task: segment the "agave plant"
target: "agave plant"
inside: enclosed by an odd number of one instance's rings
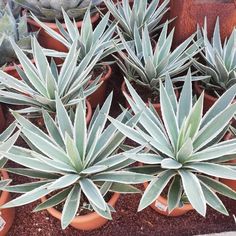
[[[32,182],[4,188],[8,191],[22,193],[22,195],[1,207],[5,208],[27,204],[49,194],[51,194],[47,201],[38,205],[33,211],[38,211],[64,203],[62,213],[61,225],[63,229],[69,225],[78,212],[78,208],[83,208],[83,204],[86,203],[95,211],[100,215],[111,220],[111,212],[113,209],[105,202],[104,197],[107,192],[134,193],[140,192],[139,190],[129,185],[152,179],[149,175],[135,173],[122,170],[126,167],[135,162],[125,157],[122,152],[117,152],[125,137],[111,123],[105,128],[112,99],[111,94],[105,102],[101,110],[97,109],[88,128],[86,124],[85,110],[82,101],[78,105],[75,114],[74,121],[72,121],[59,98],[56,99],[56,123],[47,112],[43,113],[44,121],[46,125],[48,134],[44,133],[26,119],[17,113],[13,113],[21,128],[23,135],[31,145],[33,150],[15,146],[7,153],[3,153],[7,158],[24,166],[26,168],[8,168],[7,171],[40,180]],[[117,119],[129,126],[136,122],[137,118],[129,115],[127,111],[125,111],[119,115]]]
[[[232,139],[227,141],[221,141],[236,110],[236,104],[231,104],[236,92],[236,85],[232,86],[228,91],[224,93],[203,117],[203,111],[204,91],[197,101],[193,102],[192,96],[191,71],[186,78],[179,101],[177,101],[174,91],[173,85],[169,77],[166,78],[164,87],[160,82],[160,96],[161,112],[162,118],[159,117],[154,108],[146,105],[127,80],[126,83],[132,98],[126,96],[133,111],[136,114],[142,111],[138,124],[133,128],[111,118],[113,124],[126,136],[141,145],[148,144],[146,153],[127,153],[125,156],[148,165],[141,167],[132,168],[132,171],[142,172],[147,174],[152,173],[155,177],[150,183],[143,195],[139,205],[139,211],[145,208],[157,199],[165,188],[168,189],[168,209],[169,213],[181,205],[181,198],[184,193],[192,206],[204,217],[206,213],[206,204],[227,216],[228,213],[222,202],[216,193],[224,195],[230,198],[236,199],[236,192],[219,182],[218,178],[236,179],[236,171],[235,166],[223,163],[235,158],[236,150],[236,139]]]
[[[7,4],[2,8],[4,5],[2,1],[0,5],[1,6],[0,11],[0,51],[1,55],[0,62],[0,66],[2,66],[7,63],[14,61],[16,59],[16,55],[12,47],[9,39],[11,39],[15,41],[20,48],[25,49],[30,49],[31,47],[31,33],[28,32],[27,24],[27,20],[25,15],[15,18],[13,14],[15,14],[15,8],[11,8],[9,4]]]
[[[21,11],[21,7],[12,0],[0,0],[0,8],[1,10],[5,9],[6,5],[8,4],[11,10],[11,11],[15,18],[19,17]]]
[[[139,34],[136,26],[134,32],[134,44],[128,44],[120,32],[121,39],[125,49],[127,53],[119,51],[119,53],[123,60],[122,60],[117,57],[116,58],[120,67],[126,76],[128,80],[133,81],[139,85],[143,86],[150,90],[154,94],[159,94],[159,86],[160,80],[164,80],[167,73],[172,77],[179,75],[190,67],[192,58],[198,53],[199,49],[197,45],[199,45],[202,40],[195,42],[195,44],[190,45],[194,38],[194,34],[190,37],[175,49],[176,50],[171,51],[171,49],[173,38],[174,28],[169,35],[167,34],[168,30],[168,20],[164,26],[161,32],[160,36],[154,50],[152,43],[148,30],[147,26],[145,26],[141,38]]]
[[[54,59],[49,63],[45,54],[35,38],[34,37],[32,44],[32,51],[35,64],[29,60],[22,50],[12,41],[13,47],[23,68],[23,70],[16,66],[16,69],[23,80],[18,80],[2,71],[0,71],[0,80],[1,84],[0,95],[0,101],[7,104],[24,105],[29,107],[19,110],[19,112],[33,114],[41,114],[42,109],[46,110],[52,113],[56,112],[56,103],[55,98],[57,94],[60,97],[65,107],[69,110],[74,105],[78,103],[78,100],[85,98],[96,90],[99,86],[98,82],[100,78],[100,76],[90,83],[92,69],[97,62],[100,54],[94,57],[94,51],[91,50],[81,62],[78,66],[77,61],[80,50],[76,50],[77,46],[76,41],[72,46],[66,57],[64,62],[60,68],[56,66]]]
[[[32,14],[32,18],[52,37],[67,47],[69,51],[75,41],[77,41],[78,48],[80,48],[78,59],[80,61],[88,54],[90,50],[95,50],[94,57],[102,51],[103,51],[99,60],[101,60],[117,50],[115,43],[118,44],[119,40],[114,37],[114,33],[116,29],[116,25],[114,23],[110,24],[109,21],[109,13],[106,14],[97,25],[95,29],[93,28],[90,16],[90,9],[89,7],[84,16],[82,25],[80,30],[70,19],[66,12],[63,9],[62,11],[65,24],[65,28],[57,19],[56,22],[59,33],[53,30],[45,24]],[[48,56],[59,57],[65,58],[66,53],[62,53],[51,50],[45,50]],[[120,44],[118,48],[121,48]]]
[[[70,18],[77,19],[81,19],[89,6],[91,6],[91,14],[97,11],[96,6],[97,6],[103,1],[101,0],[71,0],[73,1],[63,0],[59,1],[59,2],[55,0],[13,0],[24,8],[30,11],[34,14],[40,19],[46,22],[54,21],[56,19],[60,20],[63,18],[62,13],[62,8],[66,11]]]
[[[209,89],[212,89],[216,91],[224,91],[236,83],[236,49],[235,45],[236,39],[236,30],[234,29],[229,39],[225,39],[224,45],[222,45],[220,33],[220,26],[219,19],[218,17],[215,27],[213,37],[211,42],[208,38],[207,31],[207,21],[205,20],[204,26],[201,31],[198,27],[198,37],[202,39],[202,43],[201,47],[202,49],[201,53],[203,60],[204,58],[204,63],[194,60],[194,65],[198,71],[204,75],[211,76],[207,79],[202,81],[205,87]]]
[[[160,23],[164,15],[168,12],[169,8],[168,9],[169,0],[164,0],[160,5],[160,0],[154,0],[149,4],[147,0],[134,0],[132,4],[129,3],[129,0],[125,0],[119,1],[115,3],[111,0],[103,0],[106,6],[114,18],[115,22],[117,22],[120,30],[126,39],[132,40],[134,37],[135,28],[136,26],[140,34],[141,34],[144,26],[147,25],[148,31],[153,37],[161,27],[164,25]]]

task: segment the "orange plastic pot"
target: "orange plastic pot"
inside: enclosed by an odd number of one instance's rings
[[[100,80],[100,82],[102,82],[101,86],[92,94],[88,97],[88,101],[90,102],[92,108],[93,108],[97,107],[98,103],[100,105],[102,105],[105,99],[107,87],[108,85],[108,81],[111,76],[112,72],[112,68],[107,63],[105,66],[107,69],[105,74],[103,74]]]
[[[62,52],[66,52],[68,51],[67,47],[55,39],[48,35],[44,29],[42,29],[40,25],[32,19],[28,17],[27,21],[33,31],[39,31],[38,36],[38,40],[39,42],[44,48],[51,49]],[[47,26],[58,33],[60,33],[56,24],[54,23],[44,22]],[[99,13],[97,13],[91,16],[91,20],[92,24],[95,24],[98,20],[100,16],[99,17]],[[76,24],[79,30],[80,27],[81,29],[82,24],[82,21],[77,21]],[[64,24],[62,24],[63,28],[66,29],[66,25]]]
[[[220,179],[221,182],[229,187],[235,191],[236,191],[236,180],[224,179]],[[232,137],[231,133],[229,133],[225,136],[224,140],[228,140],[232,138]],[[229,162],[229,163],[236,164],[236,157],[235,155],[235,159],[230,161]]]
[[[215,97],[214,97],[210,95],[205,91],[204,94],[204,104],[203,113],[205,114],[212,106],[217,100],[219,98]],[[203,86],[201,86],[198,82],[194,82],[194,89],[197,96],[199,97],[203,91]],[[234,99],[233,103],[235,103],[236,101],[236,99]]]
[[[7,235],[8,232],[13,223],[15,215],[15,208],[7,208],[9,209],[4,209],[0,210],[0,236],[4,236]],[[9,201],[10,201],[10,193],[5,191],[2,191],[0,198],[0,207]],[[3,179],[9,179],[8,173],[7,172],[2,170],[1,173],[1,177],[2,175]]]
[[[173,23],[173,26],[175,26],[175,33],[173,42],[175,47],[181,43],[195,32],[197,28],[197,24],[203,26],[204,22],[204,18],[207,17],[207,26],[208,34],[210,38],[212,37],[217,17],[218,16],[220,17],[221,27],[221,31],[222,41],[224,41],[226,37],[229,37],[236,24],[236,0],[230,0],[226,1],[224,0],[170,0],[170,18],[176,18]]]
[[[166,216],[170,216],[174,217],[181,216],[194,209],[191,204],[184,204],[183,207],[179,208],[175,208],[169,215],[168,210],[168,204],[167,199],[161,196],[159,196],[150,206],[156,211],[161,214]],[[144,183],[145,190],[147,188],[148,184],[149,183]]]
[[[153,106],[161,118],[161,108],[160,103],[152,103]],[[128,92],[127,89],[125,82],[124,80],[121,86],[121,89],[123,93],[124,95],[124,93],[127,94],[131,99],[131,97]],[[178,90],[175,90],[175,93],[177,98],[179,97],[179,93]],[[127,100],[126,102],[126,108],[129,108],[130,106]],[[148,105],[148,103],[145,104]]]
[[[85,230],[87,231],[97,229],[101,227],[108,222],[108,219],[106,219],[99,215],[95,212],[85,215],[81,216],[77,216],[75,217],[70,225],[75,228],[81,230]],[[46,210],[50,213],[49,214],[58,219],[61,220],[62,215],[63,214],[54,208],[49,208]],[[118,193],[114,193],[108,203],[112,206],[114,207],[119,198],[120,194]],[[40,199],[42,202],[46,201],[46,198],[44,197]]]

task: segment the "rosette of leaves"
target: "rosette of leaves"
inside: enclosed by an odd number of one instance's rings
[[[156,32],[164,26],[161,22],[163,17],[169,10],[168,3],[169,5],[169,0],[164,0],[161,4],[159,0],[153,0],[149,4],[147,0],[135,0],[130,4],[130,0],[124,0],[115,2],[111,0],[104,0],[104,2],[109,11],[112,15],[114,17],[114,21],[118,23],[119,28],[126,40],[133,40],[135,36],[134,37],[135,31],[136,26],[141,36],[144,27],[146,24],[149,34],[154,37],[158,32]]]
[[[11,8],[9,4],[6,4],[6,6],[0,9],[0,55],[1,53],[0,62],[0,66],[2,66],[8,63],[13,62],[16,60],[16,55],[12,46],[10,42],[10,39],[15,41],[18,46],[23,49],[30,49],[31,47],[31,36],[32,34],[28,32],[26,15],[20,16],[19,15],[15,18],[13,14],[14,12],[11,11],[15,10]]]
[[[149,35],[147,26],[145,26],[141,37],[136,26],[134,29],[134,43],[128,43],[120,32],[121,41],[126,51],[119,51],[121,58],[116,57],[118,63],[124,74],[129,81],[133,81],[140,86],[147,88],[152,94],[159,94],[159,83],[165,79],[167,72],[172,77],[179,75],[185,71],[190,67],[192,59],[199,51],[200,40],[192,44],[195,35],[191,36],[175,49],[171,50],[173,40],[174,28],[168,35],[168,20],[162,30],[156,45],[152,45],[152,41]]]
[[[101,0],[63,0],[58,1],[56,0],[13,0],[17,3],[34,14],[35,15],[41,20],[46,22],[55,21],[55,19],[62,20],[63,18],[62,9],[64,9],[67,13],[70,18],[79,20],[82,19],[89,6],[91,6],[91,14],[98,11],[97,10],[96,6],[97,6],[103,1]]]
[[[35,179],[36,181],[3,188],[8,191],[21,193],[22,195],[14,199],[0,208],[5,208],[19,206],[35,201],[46,195],[50,195],[46,201],[38,205],[33,211],[37,211],[53,207],[62,203],[63,206],[61,223],[63,230],[70,224],[85,202],[91,209],[103,217],[111,219],[111,212],[115,210],[103,199],[108,192],[131,193],[139,193],[140,191],[131,185],[150,180],[153,176],[122,170],[127,166],[135,162],[124,156],[122,152],[117,152],[125,138],[111,123],[105,128],[112,99],[112,95],[110,95],[105,102],[101,109],[97,108],[88,127],[86,123],[86,114],[84,105],[81,101],[77,107],[73,121],[72,121],[59,98],[56,99],[56,122],[52,119],[49,113],[43,112],[44,121],[47,128],[47,134],[45,133],[25,118],[17,113],[13,113],[20,126],[23,135],[33,149],[31,150],[15,146],[7,153],[3,153],[7,158],[23,166],[22,168],[7,168],[7,171]],[[132,126],[137,121],[137,117],[132,117],[127,111],[123,111],[116,119],[128,126]],[[134,152],[141,148],[137,148]]]
[[[96,64],[102,51],[94,57],[94,51],[92,50],[85,56],[81,62],[77,65],[79,50],[77,50],[77,42],[74,42],[61,67],[58,67],[53,60],[49,63],[47,58],[42,49],[34,37],[32,40],[32,53],[35,63],[32,62],[16,44],[13,40],[11,42],[19,61],[24,69],[20,69],[17,65],[16,68],[22,80],[17,80],[13,77],[2,71],[0,71],[0,80],[1,84],[0,95],[0,101],[4,103],[16,105],[23,105],[28,107],[17,112],[19,112],[31,115],[41,115],[42,109],[46,110],[51,113],[55,113],[56,109],[56,94],[60,97],[67,110],[68,110],[78,103],[79,100],[84,99],[96,90],[100,85],[99,83],[100,75],[90,83],[92,69]]]
[[[220,28],[219,17],[217,19],[213,35],[212,40],[208,40],[207,27],[207,21],[205,20],[204,26],[202,29],[198,28],[198,37],[202,40],[201,51],[201,55],[204,62],[194,60],[194,65],[197,70],[203,75],[207,75],[210,77],[207,79],[202,81],[202,82],[206,88],[212,90],[217,92],[215,93],[223,92],[229,88],[236,83],[236,49],[235,45],[236,39],[236,29],[234,28],[229,38],[226,38],[223,44],[222,43],[220,33]]]
[[[44,23],[38,19],[35,15],[32,14],[32,19],[36,22],[52,37],[67,47],[69,51],[75,41],[77,41],[78,50],[80,48],[78,59],[80,61],[88,54],[90,50],[95,50],[94,56],[98,55],[102,50],[103,52],[98,60],[104,62],[104,58],[117,51],[117,46],[119,49],[123,49],[122,45],[119,44],[120,40],[113,36],[116,29],[116,23],[109,23],[109,18],[110,14],[108,13],[102,18],[94,29],[91,20],[90,13],[90,9],[89,7],[84,16],[82,25],[80,29],[77,27],[64,10],[62,10],[64,22],[65,26],[63,26],[57,19],[56,22],[59,33],[49,27]],[[47,55],[55,57],[60,57],[64,58],[66,55],[66,53],[61,53],[56,51],[45,49]],[[118,44],[118,46],[114,45]]]
[[[175,95],[173,85],[168,76],[165,81],[165,86],[160,82],[160,91],[161,119],[151,104],[147,106],[132,87],[128,81],[125,81],[132,98],[126,95],[128,101],[134,114],[141,113],[138,124],[134,127],[129,127],[116,120],[110,118],[113,124],[126,136],[141,145],[147,145],[146,153],[126,154],[127,157],[145,164],[144,166],[128,169],[130,170],[150,174],[156,177],[149,184],[143,195],[139,205],[139,211],[147,207],[158,198],[165,188],[168,192],[167,196],[168,202],[168,210],[170,214],[176,207],[180,207],[182,196],[186,195],[188,201],[197,212],[204,216],[206,215],[206,206],[208,205],[223,214],[228,215],[226,208],[218,196],[217,193],[236,200],[236,192],[220,182],[217,178],[236,179],[236,170],[234,165],[224,163],[235,158],[236,150],[236,138],[222,142],[223,137],[229,126],[231,120],[236,111],[236,104],[232,104],[236,91],[236,85],[233,86],[222,95],[203,117],[203,113],[204,91],[201,95],[198,100],[192,98],[192,94],[191,71],[186,78],[180,97],[178,101]]]

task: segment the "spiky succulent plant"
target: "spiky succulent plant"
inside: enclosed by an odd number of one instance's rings
[[[15,43],[13,40],[11,42],[21,64],[23,69],[16,66],[16,68],[22,80],[17,80],[13,77],[2,71],[0,71],[0,81],[1,85],[0,94],[0,101],[9,104],[22,105],[29,106],[25,109],[19,110],[19,112],[38,115],[41,114],[42,109],[52,113],[56,112],[56,104],[55,100],[56,96],[60,97],[65,107],[69,110],[74,105],[78,103],[78,100],[85,98],[95,91],[99,86],[100,75],[90,83],[92,69],[97,62],[100,56],[100,54],[94,57],[94,51],[91,50],[77,66],[77,61],[79,53],[77,49],[77,42],[74,42],[61,67],[57,67],[53,59],[50,64],[42,49],[35,38],[32,39],[32,53],[35,63],[33,63]]]
[[[106,6],[114,18],[114,21],[117,22],[120,30],[126,39],[133,40],[135,36],[134,37],[135,31],[135,25],[137,28],[141,36],[144,26],[146,25],[150,34],[150,35],[154,36],[160,28],[164,25],[160,23],[164,15],[168,12],[169,8],[168,9],[169,0],[164,0],[161,4],[159,0],[152,0],[149,5],[148,0],[135,0],[130,4],[130,0],[123,0],[116,3],[111,0],[103,0]]]
[[[24,8],[30,11],[40,19],[47,22],[53,21],[56,19],[60,20],[63,18],[62,9],[63,8],[67,13],[70,18],[75,19],[81,19],[84,15],[88,7],[91,6],[91,14],[97,11],[96,6],[97,6],[103,1],[101,0],[69,0],[71,1],[65,0],[59,0],[61,1],[53,0],[13,0]]]
[[[205,20],[204,26],[202,29],[198,28],[198,37],[202,39],[202,43],[201,47],[202,49],[201,54],[204,60],[204,64],[203,62],[194,60],[194,65],[201,74],[211,76],[207,79],[202,81],[206,88],[216,90],[217,92],[226,90],[233,85],[236,84],[236,29],[234,28],[229,39],[226,38],[223,45],[221,41],[219,17],[216,22],[213,36],[211,42],[208,38],[207,27],[207,21]]]
[[[139,211],[148,206],[158,198],[165,188],[168,189],[168,211],[172,212],[175,208],[180,206],[181,196],[185,193],[192,207],[204,217],[206,213],[206,204],[220,212],[227,215],[228,213],[224,205],[216,193],[224,195],[231,198],[236,199],[236,193],[228,187],[220,182],[217,178],[236,179],[236,170],[235,166],[223,163],[229,160],[235,159],[236,151],[236,138],[226,141],[221,141],[236,110],[236,104],[232,104],[236,91],[236,85],[233,86],[223,94],[203,117],[203,111],[204,91],[196,102],[193,101],[192,94],[191,72],[188,73],[178,102],[175,95],[173,85],[169,77],[166,78],[164,87],[160,82],[160,90],[161,118],[159,117],[154,108],[147,106],[132,87],[127,80],[127,86],[132,98],[126,97],[132,109],[135,114],[142,112],[138,123],[133,129],[111,118],[112,124],[116,126],[126,136],[141,145],[145,145],[147,149],[146,153],[142,153],[132,154],[128,153],[124,156],[148,165],[133,168],[131,170],[148,174],[152,173],[155,177],[150,183],[143,195],[139,205]]]
[[[90,50],[95,50],[94,56],[103,51],[99,60],[100,61],[107,57],[109,55],[118,50],[114,43],[119,44],[120,40],[113,36],[117,26],[113,23],[109,24],[109,12],[104,16],[94,29],[93,28],[90,16],[90,9],[89,7],[84,17],[82,25],[80,29],[75,25],[64,10],[62,10],[63,15],[65,24],[64,28],[59,21],[56,21],[59,33],[53,30],[37,18],[36,16],[32,15],[32,17],[49,35],[65,45],[69,50],[75,41],[77,41],[78,49],[80,49],[78,59],[80,61],[88,54]],[[62,53],[51,50],[45,50],[47,55],[55,57],[65,57],[67,53]],[[121,44],[118,48],[122,49]]]
[[[120,67],[124,73],[128,80],[133,81],[139,85],[145,87],[150,90],[151,93],[155,94],[159,94],[159,84],[161,80],[164,80],[167,73],[172,77],[179,75],[183,72],[188,69],[191,64],[191,59],[198,53],[199,49],[198,47],[200,42],[198,41],[191,45],[194,38],[194,34],[190,37],[175,49],[176,50],[171,51],[171,49],[173,38],[174,28],[168,36],[168,20],[164,26],[162,30],[159,38],[156,44],[157,45],[153,45],[149,34],[147,26],[145,26],[141,37],[138,31],[137,27],[134,27],[134,40],[133,44],[127,42],[120,32],[120,36],[126,52],[118,51],[123,60],[120,60],[117,56],[116,58]]]
[[[0,208],[19,206],[30,203],[50,194],[47,201],[38,205],[33,211],[37,211],[52,207],[62,203],[63,208],[62,213],[61,224],[63,229],[67,227],[76,215],[80,213],[79,209],[83,209],[83,205],[86,204],[100,215],[111,220],[111,213],[114,209],[104,200],[105,196],[108,192],[133,193],[140,192],[134,187],[129,185],[139,183],[152,179],[151,175],[140,174],[122,170],[127,166],[135,162],[124,156],[122,152],[117,152],[125,137],[111,123],[105,128],[112,99],[111,94],[104,104],[101,110],[97,109],[87,129],[85,109],[81,101],[77,107],[74,119],[72,122],[59,98],[56,101],[56,123],[47,112],[44,112],[44,120],[48,134],[45,133],[23,117],[16,113],[14,115],[19,124],[23,134],[33,146],[33,150],[26,149],[21,147],[15,146],[7,153],[3,153],[6,157],[15,162],[20,164],[25,168],[7,168],[7,171],[36,179],[36,181],[4,188],[8,191],[21,193],[23,194]],[[131,116],[126,110],[119,115],[117,119],[128,126],[132,126],[136,122],[137,118]]]
[[[1,53],[0,62],[0,66],[2,66],[7,63],[12,62],[16,59],[16,55],[13,49],[9,39],[11,39],[15,41],[20,48],[25,49],[30,49],[31,47],[31,33],[28,32],[26,15],[20,16],[19,15],[16,19],[13,15],[12,9],[11,8],[9,4],[5,4],[7,5],[5,7],[0,9],[0,55]]]

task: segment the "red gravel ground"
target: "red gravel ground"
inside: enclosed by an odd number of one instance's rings
[[[78,236],[126,236],[155,236],[159,235],[164,236],[179,235],[183,236],[228,231],[236,231],[236,224],[232,215],[236,213],[236,203],[235,201],[222,198],[222,199],[230,213],[229,217],[224,216],[209,208],[206,218],[203,218],[194,211],[192,211],[185,215],[177,218],[167,217],[160,215],[150,208],[150,207],[138,213],[136,212],[140,198],[140,195],[122,195],[115,207],[117,211],[113,216],[113,221],[108,222],[105,226],[98,230],[90,232],[84,232],[76,230],[71,227],[63,231],[60,226],[60,222],[49,215],[46,211],[35,213],[31,212],[37,203],[30,204],[16,209],[16,216],[14,224],[9,232],[9,236]],[[114,98],[120,97],[120,102],[124,102],[120,93],[119,87],[120,83],[120,78],[113,78],[110,88],[114,88]],[[11,175],[15,183],[23,183],[26,179],[23,177],[16,177]],[[113,113],[117,113],[117,105],[113,109]],[[16,164],[9,163],[11,166]],[[119,74],[116,70],[115,74]]]

